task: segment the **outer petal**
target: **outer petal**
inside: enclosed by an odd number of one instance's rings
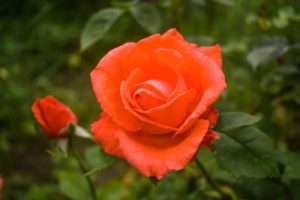
[[[217,125],[217,123],[219,115],[219,111],[216,109],[214,109],[210,107],[199,117],[202,119],[208,119],[209,121],[210,126],[211,128]]]
[[[123,159],[123,155],[119,147],[119,142],[117,138],[116,137],[116,132],[120,129],[115,123],[111,121],[107,114],[103,113],[102,113],[100,117],[97,121],[92,124],[91,129],[93,135],[97,143],[101,145],[106,153],[116,156]]]
[[[129,54],[133,49],[136,45],[133,43],[127,43],[112,50],[102,58],[95,69],[91,73],[91,78],[93,89],[96,95],[98,101],[101,105],[102,109],[119,125],[125,129],[132,131],[137,131],[138,129],[136,120],[134,116],[129,112],[125,109],[121,99],[120,92],[120,86],[122,81],[128,77],[134,66],[126,65],[125,62]]]
[[[164,36],[169,37],[173,37],[177,39],[178,40],[184,41],[184,39],[182,35],[174,28],[170,29],[163,34]]]
[[[72,122],[77,123],[77,119],[74,113],[66,106],[58,101],[53,97],[51,96],[44,97],[46,98],[36,100],[32,107],[32,110],[36,119],[43,129],[48,136],[58,136],[63,134],[63,130],[68,127],[69,123]]]
[[[213,131],[211,130],[209,130],[207,134],[205,136],[201,144],[201,148],[202,147],[210,149],[211,147],[211,143],[215,140],[219,138],[219,135]]]
[[[0,192],[1,192],[4,184],[4,182],[1,176],[0,177]],[[0,197],[1,199],[1,195]],[[0,193],[0,194],[1,194],[2,193]]]
[[[200,86],[200,90],[202,93],[200,96],[199,102],[196,106],[194,110],[191,114],[186,120],[176,133],[177,134],[185,132],[190,127],[196,122],[200,115],[204,113],[208,107],[210,107],[221,95],[226,86],[225,78],[223,73],[220,68],[216,66],[216,64],[213,60],[208,57],[203,55],[204,54],[199,53],[199,55],[195,55],[198,57],[199,70],[195,69],[194,72],[190,71],[186,71],[185,77],[189,77],[189,73],[195,73],[199,74],[199,80],[191,80],[194,84],[198,81],[198,85]]]
[[[214,46],[204,46],[197,49],[200,51],[200,52],[214,60],[218,65],[221,69],[222,67],[222,61],[221,48],[219,44],[218,44]]]
[[[188,162],[192,159],[207,132],[209,124],[207,120],[198,120],[198,122],[189,130],[184,134],[174,137],[173,134],[163,135],[152,135],[141,132],[137,134],[134,134],[119,130],[117,136],[119,140],[120,147],[126,160],[141,173],[147,177],[154,176],[161,180],[166,174],[172,170],[182,170]]]
[[[117,125],[104,113],[99,120],[92,125],[92,132],[96,140],[104,149],[106,153],[123,158],[126,160],[141,173],[147,177],[154,176],[161,180],[171,170],[182,170],[188,162],[193,158],[204,138],[207,132],[209,124],[208,120],[200,120],[189,130],[184,134],[174,137],[173,134],[163,135],[153,135],[141,132],[137,133],[128,132]]]
[[[32,108],[31,108],[35,118],[44,131],[45,132],[47,133],[51,133],[52,131],[51,129],[45,120],[42,111],[39,101],[38,100],[33,104]]]

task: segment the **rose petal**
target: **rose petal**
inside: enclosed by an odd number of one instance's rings
[[[198,49],[200,52],[214,60],[221,69],[222,67],[222,61],[221,48],[219,44],[218,44],[214,46],[207,46],[199,47]]]
[[[181,53],[178,51],[173,49],[163,48],[157,48],[152,51],[150,57],[151,55],[151,60],[153,60],[158,63],[164,66],[167,66],[172,69],[176,72],[179,73],[181,68],[184,63],[183,57]]]
[[[140,68],[136,68],[131,73],[126,81],[125,87],[125,91],[124,92],[128,100],[132,106],[139,108],[141,108],[135,97],[141,97],[139,102],[141,102],[141,104],[146,104],[146,105],[142,106],[144,109],[148,109],[153,107],[154,105],[151,106],[151,104],[147,106],[147,101],[148,101],[146,98],[144,103],[141,99],[143,96],[139,95],[141,91],[142,92],[147,96],[153,97],[151,102],[155,102],[157,103],[166,101],[170,93],[174,90],[171,85],[167,82],[163,80],[155,79],[150,79],[149,74],[144,71],[144,70]],[[154,100],[156,99],[157,101]]]
[[[36,101],[36,103],[34,103],[32,107],[32,111],[37,121],[42,128],[46,133],[50,133],[53,132],[47,123],[44,118],[44,115],[43,115],[41,106],[39,102],[40,101]]]
[[[185,49],[192,49],[186,42],[182,40],[178,40],[176,35],[171,34],[172,30],[169,34],[164,34],[162,35],[156,34],[141,40],[137,42],[136,47],[131,53],[128,57],[127,64],[136,68],[141,68],[151,74],[162,80],[166,80],[173,85],[175,86],[178,75],[178,70],[184,63],[186,59],[184,55],[190,54]],[[177,33],[179,38],[180,33]]]
[[[158,179],[162,179],[170,170],[182,170],[188,162],[192,159],[205,136],[207,132],[209,124],[207,120],[200,120],[188,131],[184,134],[174,137],[172,134],[156,136],[141,132],[137,133],[128,132],[116,125],[107,115],[103,114],[100,119],[92,125],[92,132],[96,140],[108,154],[114,155],[125,159],[142,174],[148,177],[153,176],[157,177]]]
[[[156,134],[163,134],[168,133],[173,131],[177,131],[177,128],[167,126],[156,122],[147,118],[148,117],[143,116],[135,111],[132,107],[129,100],[128,99],[128,95],[124,92],[126,92],[125,86],[126,84],[124,80],[121,84],[121,96],[124,106],[125,110],[126,109],[139,120],[137,121],[139,129],[141,129],[145,131],[146,132]]]
[[[214,109],[210,107],[199,117],[202,119],[208,119],[209,121],[210,126],[211,128],[215,126],[216,126],[219,115],[219,111],[216,109]]]
[[[56,100],[53,96],[48,96],[44,98],[36,100],[32,107],[32,110],[36,119],[46,133],[50,136],[57,136],[63,134],[63,131],[68,127],[70,122],[78,123],[77,122],[77,118],[73,112],[65,105]]]
[[[137,104],[139,108],[144,109],[142,110],[147,110],[160,105],[164,103],[165,101],[165,99],[160,97],[160,96],[156,94],[150,90],[142,88],[137,90],[136,90],[133,96],[133,101],[137,103],[134,104]]]
[[[120,92],[120,85],[122,81],[128,77],[134,66],[124,64],[127,57],[136,45],[133,43],[127,43],[112,50],[102,58],[95,69],[91,73],[91,78],[93,89],[96,95],[98,101],[101,105],[102,109],[117,123],[122,127],[130,131],[137,131],[138,129],[136,118],[129,112],[125,109],[121,99]]]
[[[179,75],[178,78],[176,86],[172,93],[169,97],[169,100],[174,98],[180,94],[184,93],[185,92],[189,89],[185,81],[181,75]]]
[[[191,85],[194,85],[196,88],[198,83],[199,90],[203,92],[200,97],[199,103],[197,105],[195,109],[191,114],[186,120],[176,133],[177,134],[182,133],[191,127],[197,120],[201,114],[203,114],[208,107],[209,107],[219,98],[226,86],[225,78],[223,73],[213,60],[206,56],[200,53],[196,54],[198,58],[198,69],[194,69],[194,73],[198,74],[198,78],[194,80],[193,79],[189,79]],[[185,77],[193,77],[192,71],[186,69]]]
[[[119,142],[115,135],[119,127],[111,120],[107,114],[103,113],[102,113],[100,117],[97,121],[93,123],[91,127],[91,131],[97,143],[101,145],[106,153],[116,156],[123,159],[123,155],[119,147]]]
[[[177,40],[184,41],[184,39],[182,35],[174,28],[173,28],[171,29],[170,29],[163,34],[163,36],[168,37],[173,37]]]
[[[193,158],[208,129],[208,120],[199,120],[190,130],[183,134],[173,138],[173,134],[165,135],[150,135],[146,133],[140,132],[138,134],[134,134],[123,131],[117,131],[117,137],[119,140],[120,148],[123,153],[125,159],[142,174],[148,177],[154,176],[158,179],[162,179],[166,174],[172,170],[182,170],[188,162]]]
[[[211,143],[215,140],[219,138],[219,135],[213,131],[211,130],[209,130],[207,134],[205,136],[200,146],[205,148],[210,149],[211,147]]]
[[[136,110],[139,112],[150,119],[161,124],[163,124],[172,127],[178,127],[185,119],[189,113],[190,111],[190,107],[194,100],[195,100],[196,92],[193,88],[175,97],[171,100],[166,103],[146,111],[140,110]]]

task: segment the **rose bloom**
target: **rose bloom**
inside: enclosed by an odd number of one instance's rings
[[[32,107],[32,110],[37,121],[40,126],[45,134],[50,137],[61,137],[65,135],[66,131],[68,128],[70,123],[78,124],[77,123],[77,119],[76,115],[72,112],[70,108],[65,105],[57,100],[52,96],[48,96],[42,99],[37,99],[34,103]]]
[[[200,47],[186,41],[174,28],[161,35],[157,33],[135,43],[126,43],[108,52],[100,61],[91,73],[91,80],[94,92],[103,110],[99,120],[92,124],[92,132],[96,140],[103,148],[105,152],[126,160],[141,173],[146,177],[154,176],[158,179],[162,179],[169,171],[183,169],[185,165],[191,161],[200,146],[210,147],[210,143],[218,137],[214,132],[208,129],[216,124],[218,112],[212,108],[212,104],[219,98],[226,86],[224,75],[221,68],[222,64],[221,50],[220,45]]]

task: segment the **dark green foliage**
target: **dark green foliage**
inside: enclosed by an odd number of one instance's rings
[[[120,9],[116,8],[109,8],[100,11],[91,17],[88,21],[84,29],[82,34],[80,43],[81,49],[82,51],[86,49],[92,45],[100,39],[107,33],[109,29],[117,19],[121,16],[124,11]]]
[[[115,163],[118,160],[114,157],[112,157],[108,155],[104,152],[102,148],[95,146],[86,149],[85,154],[85,158],[87,163],[92,170],[86,174],[85,175],[91,174],[96,172],[99,171],[103,170],[103,169],[108,167]]]
[[[213,143],[213,147],[216,152],[217,159],[221,166],[222,167],[230,172],[233,176],[238,177],[260,178],[271,177],[278,177],[279,173],[277,167],[277,157],[271,141],[264,133],[255,128],[249,127],[240,128],[225,134],[220,133],[220,138]]]
[[[150,33],[155,33],[159,32],[161,25],[161,18],[159,13],[156,8],[152,4],[146,3],[140,3],[131,7],[130,10],[136,21],[146,30]]]
[[[244,126],[252,125],[258,121],[259,121],[259,118],[250,115],[245,113],[237,112],[224,112],[220,113],[216,129],[222,131],[226,131],[238,128]]]

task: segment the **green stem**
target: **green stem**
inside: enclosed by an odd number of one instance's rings
[[[205,168],[200,161],[196,158],[195,161],[198,167],[202,173],[206,180],[212,187],[213,188],[219,193],[222,198],[222,199],[226,199],[228,198],[226,194],[224,194],[224,193],[214,181],[209,175]]]
[[[69,141],[69,145],[71,152],[75,158],[88,184],[93,200],[97,200],[97,197],[96,192],[91,179],[90,175],[84,175],[87,174],[89,170],[88,171],[87,166],[80,153],[74,145],[73,136],[75,135],[72,133],[70,133]]]

